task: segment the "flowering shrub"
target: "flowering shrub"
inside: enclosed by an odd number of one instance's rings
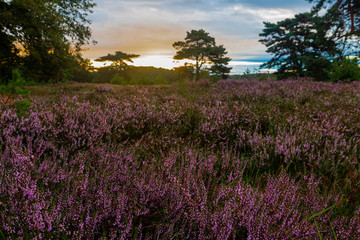
[[[27,116],[19,117],[15,108],[4,108],[0,115],[0,238],[63,238],[86,239],[90,238],[115,239],[300,239],[356,239],[360,238],[359,224],[360,220],[359,152],[360,140],[360,83],[341,84],[313,82],[305,79],[280,82],[239,80],[220,81],[210,88],[200,88],[194,85],[187,87],[186,92],[171,88],[161,89],[157,87],[119,92],[109,95],[105,92],[102,101],[88,101],[95,93],[66,94],[47,99],[34,98]]]

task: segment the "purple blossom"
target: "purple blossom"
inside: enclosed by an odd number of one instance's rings
[[[188,86],[189,97],[175,89],[160,91],[155,88],[133,90],[117,95],[113,92],[111,96],[101,95],[104,99],[98,102],[87,99],[95,93],[79,93],[78,97],[58,96],[54,99],[32,99],[32,106],[27,117],[19,118],[14,108],[5,107],[0,114],[0,236],[7,238],[62,238],[66,236],[77,239],[97,238],[124,239],[172,239],[315,239],[319,237],[316,224],[323,239],[334,239],[334,231],[338,239],[360,239],[359,225],[360,219],[359,185],[360,107],[360,83],[340,84],[324,83],[301,80],[273,81],[230,80],[217,82],[209,92],[193,84]],[[98,95],[110,92],[98,90]]]

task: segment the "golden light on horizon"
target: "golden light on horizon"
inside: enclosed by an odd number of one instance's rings
[[[183,66],[186,62],[192,62],[189,60],[175,60],[174,61],[173,56],[161,55],[149,55],[145,56],[141,56],[133,59],[134,63],[128,63],[129,65],[138,66],[150,66],[158,68],[162,68],[171,69],[175,67]],[[101,67],[108,66],[112,63],[110,62],[99,62],[95,61],[92,59],[91,61],[94,67]]]

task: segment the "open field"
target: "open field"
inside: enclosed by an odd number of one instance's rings
[[[111,85],[73,84],[30,88],[31,108],[27,111],[3,105],[0,118],[0,238],[18,238],[129,239],[360,239],[360,83],[334,83],[314,82],[305,79],[281,81],[227,80],[211,85],[205,82],[151,87],[124,87]]]

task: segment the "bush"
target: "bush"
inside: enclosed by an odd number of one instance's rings
[[[110,81],[111,84],[120,85],[127,85],[129,84],[128,81],[125,80],[124,77],[117,75],[115,75]]]
[[[146,77],[143,77],[137,80],[138,84],[143,85],[152,85],[153,83],[150,79]]]
[[[215,83],[219,81],[220,79],[221,81],[221,76],[217,75],[211,75],[210,77],[210,81],[211,83]]]
[[[12,71],[12,79],[7,83],[9,84],[0,86],[0,92],[4,94],[9,94],[26,96],[31,92],[27,89],[25,89],[22,87],[28,85],[28,84],[21,76],[20,70],[16,69]]]
[[[358,63],[358,61],[354,59],[347,59],[345,58],[339,62],[335,61],[332,63],[331,68],[329,75],[330,77],[330,81],[334,82],[345,81],[359,81],[360,79],[360,69]]]
[[[210,79],[210,72],[208,70],[204,69],[200,71],[200,79]]]
[[[131,79],[129,83],[129,85],[137,85],[138,83],[138,82],[134,77],[132,78]]]
[[[28,117],[29,115],[29,113],[28,113],[31,106],[31,102],[27,100],[23,100],[25,101],[18,101],[13,104],[13,107],[15,107],[17,114],[19,118],[24,117]]]
[[[161,85],[168,84],[168,82],[165,78],[160,75],[156,77],[155,82],[156,85]]]
[[[331,63],[329,60],[322,58],[318,58],[306,57],[304,60],[306,67],[306,75],[315,79],[318,81],[328,81],[329,79],[329,69],[331,69]]]

